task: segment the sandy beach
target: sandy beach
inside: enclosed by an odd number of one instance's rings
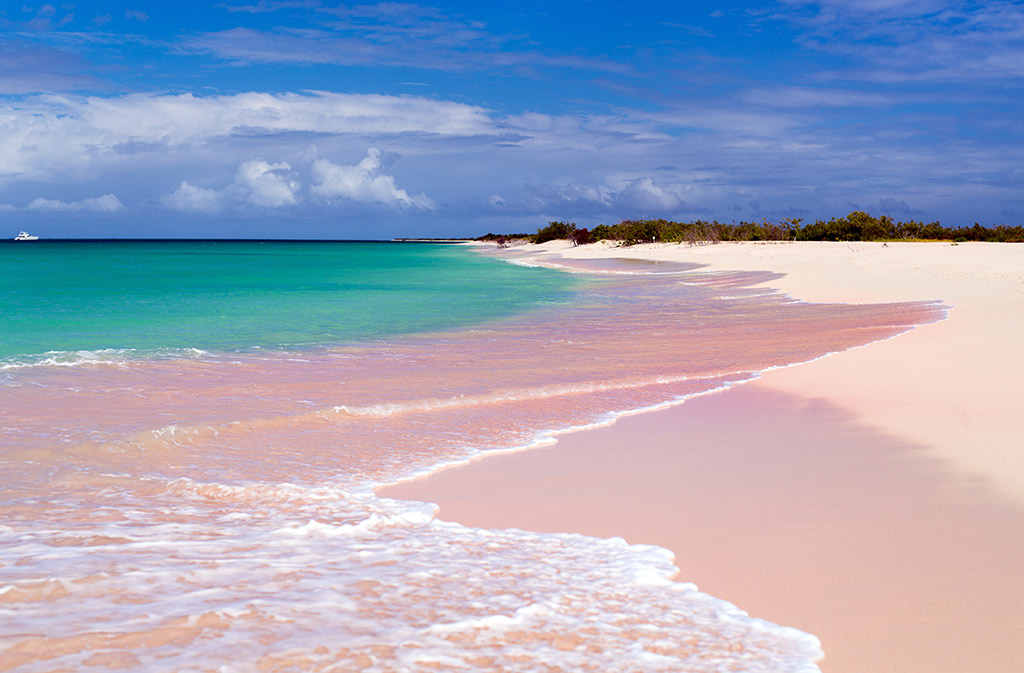
[[[552,259],[632,258],[702,264],[709,270],[768,271],[785,274],[765,284],[801,301],[858,303],[940,300],[950,307],[947,319],[892,338],[799,365],[768,371],[758,380],[663,411],[625,417],[610,427],[562,435],[555,446],[485,458],[381,491],[382,495],[438,503],[440,518],[478,527],[578,533],[663,546],[675,552],[679,578],[740,606],[750,614],[814,633],[823,641],[825,673],[976,673],[1014,670],[1024,662],[1024,499],[1024,415],[1019,392],[1024,370],[1019,341],[1024,333],[1024,247],[1009,244],[961,243],[807,243],[572,247],[555,242],[507,253]]]

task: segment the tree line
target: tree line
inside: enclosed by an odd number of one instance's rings
[[[579,227],[573,222],[554,221],[538,229],[536,234],[485,235],[477,239],[495,241],[504,246],[514,239],[527,239],[535,244],[553,240],[567,240],[579,245],[608,240],[628,245],[656,242],[707,244],[725,241],[889,241],[926,240],[1012,242],[1024,242],[1024,226],[1001,225],[986,227],[976,223],[971,227],[944,227],[937,221],[926,224],[918,221],[898,222],[886,215],[875,217],[865,212],[855,211],[844,217],[803,224],[802,218],[787,218],[777,222],[772,221],[728,223],[699,220],[688,222],[678,222],[662,219],[626,220],[613,225],[600,224],[589,229]]]

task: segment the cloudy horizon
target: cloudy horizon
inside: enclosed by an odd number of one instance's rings
[[[855,210],[952,225],[1024,224],[1024,127],[1020,107],[1024,60],[1024,9],[1018,3],[915,0],[741,2],[676,8],[597,2],[525,3],[488,9],[471,3],[343,5],[329,2],[260,0],[184,10],[153,3],[85,2],[20,6],[0,11],[0,217],[12,234],[25,227],[47,237],[175,237],[388,238],[396,236],[474,236],[493,231],[531,231],[552,218],[591,225],[641,217],[732,220],[825,219]]]

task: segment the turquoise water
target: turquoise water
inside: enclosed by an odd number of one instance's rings
[[[809,673],[822,650],[815,637],[758,621],[672,577],[676,572],[671,551],[614,538],[470,528],[438,520],[430,504],[376,497],[374,488],[492,452],[547,443],[556,434],[736,385],[764,371],[883,338],[942,315],[931,304],[855,305],[802,304],[755,287],[765,274],[696,274],[635,265],[583,281],[579,275],[516,266],[455,246],[414,244],[198,242],[45,242],[1,244],[0,357],[0,565],[3,577],[0,623],[19,625],[0,639],[0,660],[20,673],[57,670],[109,673],[111,666],[140,673],[204,670],[381,670],[561,670]],[[667,509],[653,514],[687,526],[686,513]],[[311,346],[360,341],[343,350]]]
[[[541,304],[567,301],[574,281],[561,272],[517,267],[447,244],[371,242],[101,241],[43,241],[0,245],[0,268],[6,281],[0,297],[0,357],[62,351],[121,349],[152,351],[189,348],[226,351],[342,343],[405,333],[463,326],[519,312]]]

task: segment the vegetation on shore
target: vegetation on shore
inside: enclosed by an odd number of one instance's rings
[[[590,229],[577,227],[573,222],[554,221],[539,229],[536,234],[486,235],[477,239],[495,241],[500,245],[506,245],[513,240],[525,239],[534,244],[554,240],[567,240],[579,246],[604,240],[615,241],[625,245],[656,242],[685,243],[693,245],[711,244],[726,241],[887,241],[926,240],[1012,242],[1024,242],[1024,226],[1000,225],[988,228],[976,223],[971,227],[944,228],[938,221],[925,224],[919,221],[897,222],[888,216],[875,217],[865,212],[855,211],[845,217],[803,224],[801,219],[786,218],[778,222],[744,222],[728,224],[715,221],[674,222],[662,219],[650,220],[626,220],[613,225],[600,224]]]

